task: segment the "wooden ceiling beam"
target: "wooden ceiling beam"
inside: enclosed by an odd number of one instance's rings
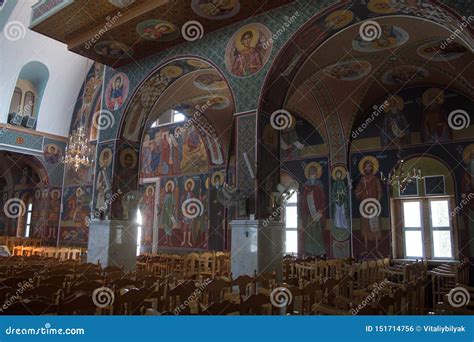
[[[112,26],[106,30],[106,32],[113,30],[142,15],[159,7],[170,3],[170,0],[145,0],[147,1],[140,0],[141,4],[127,11],[114,22]],[[101,40],[94,37],[106,28],[107,21],[100,25],[98,25],[94,28],[80,35],[67,43],[68,49],[70,50],[78,46],[83,45],[88,42],[94,40],[96,41]],[[113,13],[109,15],[113,18]],[[117,13],[121,13],[120,9]]]

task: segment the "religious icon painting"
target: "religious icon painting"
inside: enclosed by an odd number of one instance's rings
[[[180,32],[174,24],[170,22],[161,20],[148,20],[137,24],[136,30],[140,36],[148,40],[158,41],[162,42],[169,41],[173,40],[179,37]]]
[[[348,10],[338,10],[333,12],[325,18],[325,25],[328,30],[337,30],[347,26],[348,25],[354,20],[354,14],[352,11]]]
[[[198,76],[194,79],[194,85],[198,88],[204,90],[208,90],[210,91],[226,89],[227,85],[225,81],[218,73],[214,72],[211,72],[207,73],[203,73]]]
[[[222,0],[218,1],[212,0],[193,0],[191,5],[194,12],[198,15],[204,18],[212,20],[221,20],[229,18],[239,13],[240,9],[240,5],[239,0]]]
[[[350,218],[349,197],[349,187],[347,181],[347,168],[343,165],[336,165],[331,172],[332,182],[331,186],[332,210],[333,225],[331,229],[332,238],[338,241],[346,241],[350,236],[350,228],[351,226],[349,216]]]
[[[110,166],[112,162],[112,152],[111,148],[107,147],[101,151],[99,158],[99,166],[102,168],[106,168]]]
[[[361,175],[368,174],[376,175],[379,170],[379,162],[376,157],[372,156],[368,155],[370,156],[365,156],[359,161],[358,166],[359,171]]]
[[[453,42],[451,44],[447,44],[442,40],[434,40],[427,43],[421,45],[417,50],[418,55],[430,61],[434,61],[441,62],[449,61],[457,59],[461,57],[468,52],[467,48],[460,44]]]
[[[402,146],[410,143],[410,126],[408,121],[404,112],[405,105],[405,101],[401,96],[393,95],[388,98],[385,102],[383,122],[381,133],[381,138],[382,146]]]
[[[52,191],[51,194],[51,198],[56,200],[60,199],[61,191],[57,189],[56,189]]]
[[[106,105],[109,110],[116,110],[120,108],[123,104],[128,96],[129,90],[129,80],[126,74],[122,73],[116,73],[108,83],[105,93],[106,99]]]
[[[307,180],[312,179],[319,179],[321,176],[323,171],[320,163],[316,162],[310,162],[304,166],[304,173],[305,177]]]
[[[211,183],[213,187],[218,188],[219,188],[224,185],[225,181],[225,176],[223,171],[217,171],[213,173],[211,177]]]
[[[394,48],[398,47],[406,43],[409,39],[409,34],[403,29],[397,26],[382,24],[380,27],[379,37],[376,39],[370,41],[366,39],[359,34],[355,37],[352,43],[352,47],[357,51],[362,52],[376,52]]]
[[[414,83],[420,81],[424,80],[430,76],[429,72],[424,68],[412,65],[405,65],[396,67],[392,70],[387,71],[382,77],[382,82],[387,85],[394,85]]]
[[[328,76],[334,79],[341,80],[350,81],[362,79],[370,73],[372,69],[371,63],[361,60],[352,60],[338,63],[327,67],[323,69],[324,73]]]
[[[225,61],[227,70],[233,75],[237,77],[247,77],[255,74],[262,69],[269,59],[273,45],[271,38],[271,32],[266,26],[257,23],[253,23],[244,26],[237,31],[228,42],[225,54]]]
[[[54,144],[46,144],[43,149],[44,157],[45,161],[49,164],[56,164],[61,161],[62,156],[62,152],[58,145]]]
[[[117,59],[120,58],[127,58],[133,55],[133,49],[126,45],[118,42],[112,41],[104,41],[96,44],[94,47],[95,52],[100,55],[105,57]]]
[[[132,149],[130,148],[126,148],[121,152],[120,157],[120,163],[121,167],[128,169],[133,169],[136,167],[137,163],[137,156],[136,152]]]
[[[393,1],[391,0],[370,0],[368,5],[367,6],[370,11],[374,13],[381,14],[390,14],[396,12],[396,8],[392,5]]]

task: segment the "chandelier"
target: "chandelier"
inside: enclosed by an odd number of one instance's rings
[[[394,169],[389,173],[387,177],[384,177],[383,172],[380,172],[381,178],[383,182],[392,186],[398,186],[400,190],[400,194],[404,192],[408,186],[410,184],[422,179],[421,172],[421,168],[409,170],[405,171],[404,168],[404,160],[401,156],[402,151],[399,147],[398,156],[398,160],[396,165]]]
[[[71,166],[77,172],[81,166],[90,166],[93,161],[89,158],[91,151],[88,140],[86,136],[86,131],[83,125],[80,125],[77,129],[77,131],[73,131],[69,139],[66,149],[65,157],[63,158],[63,162],[67,165]]]

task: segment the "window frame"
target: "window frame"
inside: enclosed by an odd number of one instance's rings
[[[431,255],[433,259],[440,260],[454,260],[454,232],[452,220],[449,218],[451,211],[451,207],[449,198],[438,198],[435,196],[431,196],[427,198],[427,203],[429,215],[429,225],[431,241]],[[448,206],[448,219],[450,223],[448,227],[433,227],[432,222],[432,218],[431,203],[437,201],[446,201]],[[451,257],[436,257],[435,254],[434,242],[434,238],[433,231],[449,231],[450,233]]]
[[[284,222],[285,236],[285,244],[284,248],[285,250],[285,254],[297,254],[298,252],[298,198],[298,193],[296,190],[293,195],[285,202],[284,208],[285,218]],[[296,208],[296,226],[294,227],[287,227],[286,221],[287,223],[286,216],[287,208]],[[287,232],[294,232],[292,231],[296,232],[296,251],[288,251],[286,242],[287,240]],[[293,198],[294,195],[295,201],[290,202],[290,198]]]
[[[418,228],[409,227],[406,230],[405,223],[403,202],[420,202],[421,218],[422,228],[421,226],[422,238],[422,242],[423,258],[430,260],[448,261],[457,260],[458,250],[457,239],[456,222],[455,218],[449,217],[449,227],[451,243],[451,257],[434,257],[434,244],[433,231],[448,231],[448,227],[436,227],[434,230],[432,226],[431,207],[431,201],[447,201],[448,205],[448,215],[455,204],[453,195],[430,195],[428,196],[420,196],[408,198],[399,197],[397,198],[392,198],[393,203],[392,216],[392,224],[398,228],[393,228],[392,234],[397,234],[397,231],[402,234],[402,241],[399,240],[396,235],[391,237],[395,242],[393,249],[394,256],[412,260],[420,259],[420,257],[407,256],[406,247],[406,240],[405,231],[419,231]]]
[[[25,225],[25,238],[29,238],[30,237],[31,227],[31,221],[33,210],[33,205],[31,201],[30,201],[27,206],[26,216]]]
[[[416,199],[410,198],[412,199],[405,199],[401,200],[402,216],[403,227],[402,228],[403,234],[403,238],[404,258],[409,259],[413,259],[422,258],[426,257],[426,250],[424,241],[425,241],[424,227],[423,202],[421,199]],[[419,231],[421,234],[422,245],[422,249],[421,256],[407,256],[406,233],[408,231]],[[405,220],[404,203],[411,203],[415,202],[419,203],[420,227],[406,227]]]
[[[14,90],[13,95],[10,102],[9,113],[19,113],[19,112],[22,107],[23,91],[20,87],[16,86]],[[12,111],[12,103],[15,97],[15,95],[19,95],[19,99],[18,104],[14,110]]]
[[[31,90],[27,90],[24,95],[22,110],[23,115],[26,116],[34,117],[34,110],[36,98],[36,95]],[[27,102],[27,96],[31,96],[32,98],[32,103],[30,108],[28,114],[25,109],[25,108],[29,108],[28,106],[29,106]]]

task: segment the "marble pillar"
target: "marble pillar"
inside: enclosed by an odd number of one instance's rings
[[[258,274],[264,272],[272,272],[276,269],[278,282],[282,279],[284,249],[284,224],[276,222],[266,222],[266,225],[263,220],[235,220],[230,223],[232,231],[231,256],[231,272],[234,279],[241,275],[253,275],[256,270]]]
[[[129,221],[113,220],[91,220],[89,228],[89,233],[87,263],[100,263],[102,267],[113,266],[123,267],[126,272],[135,268],[136,262],[137,234],[137,224]]]

